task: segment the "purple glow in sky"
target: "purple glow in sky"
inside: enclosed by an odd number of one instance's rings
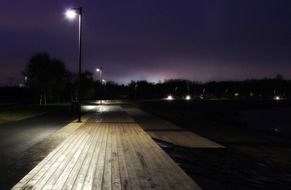
[[[53,56],[62,59],[71,71],[77,71],[77,22],[67,21],[64,16],[64,11],[68,8],[76,6],[83,6],[84,12],[84,68],[92,72],[102,65],[106,79],[122,83],[132,80],[142,80],[157,81],[169,78],[179,78],[202,81],[217,80],[237,80],[251,78],[273,77],[277,74],[281,74],[287,78],[291,77],[291,0],[285,0],[260,0],[256,1],[250,0],[216,0],[212,1],[198,0],[128,0],[120,1],[116,0],[82,1],[36,0],[20,1],[2,0],[0,10],[0,62],[1,66],[0,81],[1,85],[11,82],[19,82],[24,79],[21,73],[25,64],[33,53],[46,51]]]

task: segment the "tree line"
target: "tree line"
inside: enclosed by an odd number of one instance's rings
[[[253,80],[235,81],[214,81],[205,83],[194,81],[178,79],[171,79],[156,83],[152,83],[147,81],[132,81],[128,84],[118,84],[112,81],[104,83],[98,80],[94,80],[93,73],[86,71],[81,74],[81,88],[80,95],[82,100],[111,99],[157,99],[164,98],[170,95],[176,98],[183,98],[188,95],[193,99],[271,99],[278,97],[285,99],[291,98],[291,80],[285,80],[280,74],[273,78],[269,78]],[[14,99],[22,101],[35,102],[39,102],[39,104],[45,104],[48,102],[63,102],[74,101],[76,98],[76,87],[78,79],[78,75],[67,70],[63,61],[59,59],[52,57],[47,53],[37,53],[30,58],[25,67],[23,74],[25,81],[24,87],[1,87],[0,92],[1,100]]]

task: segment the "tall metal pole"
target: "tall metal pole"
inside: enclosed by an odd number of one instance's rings
[[[78,8],[79,18],[79,56],[78,58],[79,62],[78,79],[78,87],[77,92],[78,98],[77,96],[78,100],[78,122],[81,122],[81,98],[80,94],[81,88],[81,78],[82,66],[81,68],[82,62],[82,7],[80,7]]]
[[[102,89],[103,84],[102,81],[102,76],[103,70],[101,66],[100,71],[100,78],[101,92],[101,99],[100,104],[102,105],[103,94]]]
[[[102,83],[102,73],[103,71],[101,67],[100,72],[100,83]]]

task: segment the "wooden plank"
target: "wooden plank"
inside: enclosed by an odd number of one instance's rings
[[[129,177],[128,168],[127,170],[125,159],[124,152],[121,140],[121,136],[119,135],[123,135],[122,131],[123,131],[122,127],[120,125],[116,125],[116,134],[117,152],[118,162],[120,177],[121,184],[121,188],[122,190],[126,190],[133,189],[134,186],[132,184],[129,178]]]
[[[177,180],[177,178],[175,172],[165,159],[161,156],[160,151],[160,150],[163,151],[157,146],[153,146],[153,144],[155,144],[151,138],[148,138],[147,134],[146,134],[139,128],[137,128],[143,140],[143,144],[148,146],[148,149],[151,150],[151,161],[157,166],[154,171],[154,172],[160,174],[158,175],[163,176],[163,180],[167,181],[165,183],[169,184],[170,187],[171,185],[171,189],[175,189],[183,187],[183,184],[179,184],[179,183]]]
[[[122,155],[123,159],[125,163],[125,167],[126,167],[128,173],[128,177],[129,189],[136,190],[142,190],[142,187],[139,180],[137,175],[133,164],[131,158],[131,154],[130,148],[127,143],[126,139],[130,137],[129,136],[127,129],[124,126],[120,125],[120,128],[118,138],[120,152]],[[123,186],[124,188],[124,185]]]
[[[82,133],[78,133],[80,134],[75,134],[67,140],[66,140],[58,147],[52,152],[41,162],[27,175],[17,184],[12,188],[15,189],[28,189],[34,186],[38,180],[38,179],[42,177],[42,176],[58,158],[62,155],[65,150],[71,147],[78,141],[83,138]],[[84,128],[82,127],[81,127],[82,129]]]
[[[129,132],[129,137],[127,140],[130,147],[131,150],[132,148],[132,158],[134,161],[134,166],[141,184],[142,189],[152,189],[157,186],[153,183],[152,178],[149,171],[148,164],[144,159],[144,154],[142,150],[145,148],[136,146],[136,141],[138,141],[139,140],[135,133],[134,129],[134,125],[125,125],[125,126]]]
[[[87,133],[83,133],[83,138],[78,141],[77,142],[75,145],[70,147],[69,149],[65,150],[63,154],[59,156],[57,160],[56,160],[50,165],[49,166],[48,170],[44,172],[42,176],[38,179],[34,186],[35,189],[38,190],[43,188],[49,180],[49,179],[53,179],[51,183],[53,183],[53,180],[55,180],[54,176],[55,174],[58,175],[58,172],[56,172],[59,168],[61,171],[64,166],[65,168],[66,162],[67,164],[78,149],[80,144],[82,144],[85,142],[90,141],[90,137],[85,134]],[[52,185],[54,185],[53,184],[49,184]]]
[[[69,157],[69,155],[66,160],[64,160],[61,164],[50,177],[49,179],[41,189],[45,190],[54,189],[61,189],[63,184],[66,180],[72,168],[75,164],[79,158],[81,153],[85,151],[89,144],[92,143],[92,139],[93,139],[90,135],[86,141],[84,141],[78,145],[75,150],[72,150],[73,154]]]
[[[106,148],[108,136],[108,130],[109,130],[107,125],[104,126],[106,130],[104,132],[104,138],[102,142],[101,149],[100,148],[99,156],[97,164],[93,181],[93,185],[92,189],[97,190],[102,190],[103,176],[104,172],[105,162]]]
[[[82,187],[84,183],[86,176],[90,166],[90,162],[91,162],[95,147],[97,142],[98,142],[98,137],[97,139],[99,133],[96,134],[96,130],[97,131],[99,126],[93,125],[95,129],[90,135],[93,137],[93,141],[90,143],[88,151],[87,150],[86,155],[84,161],[83,159],[82,166],[78,172],[77,177],[75,180],[74,184],[73,189],[76,190],[82,189]]]
[[[39,172],[44,165],[54,157],[58,153],[63,151],[63,149],[68,148],[66,147],[70,145],[70,143],[76,140],[76,139],[72,136],[67,139],[67,140],[62,142],[59,146],[57,146],[55,150],[54,150],[46,157],[34,168],[24,177],[12,188],[15,189],[20,189],[20,187],[24,186],[35,174]]]
[[[136,141],[136,145],[139,150],[141,150],[141,154],[142,154],[144,158],[144,163],[145,161],[148,167],[148,174],[151,178],[152,182],[151,187],[153,189],[169,190],[171,189],[167,181],[165,180],[163,174],[162,176],[160,172],[157,172],[157,168],[161,168],[161,167],[158,163],[158,166],[155,161],[156,157],[153,153],[152,148],[148,145],[149,143],[144,141],[144,139],[138,129],[139,126],[134,126],[133,129],[135,133],[134,135],[138,138],[138,141]]]
[[[62,188],[60,189],[73,189],[74,185],[80,171],[83,166],[84,160],[86,159],[87,155],[87,154],[89,150],[92,146],[91,140],[90,143],[91,144],[86,144],[84,151],[83,151],[76,162],[71,163],[71,167],[72,167],[68,176],[66,176],[66,180],[63,184],[62,182]],[[88,131],[87,135],[91,137],[92,141],[94,138],[94,137],[91,132],[90,134]],[[93,129],[97,130],[96,126],[87,124],[88,128],[90,125]]]
[[[111,190],[111,137],[112,127],[109,125],[107,125],[108,129],[108,136],[106,146],[105,156],[104,171],[103,175],[102,190]]]
[[[192,132],[186,131],[182,128],[172,123],[153,115],[143,111],[137,108],[124,108],[123,110],[135,119],[140,125],[140,127],[147,131],[152,137],[158,139],[171,143],[192,148],[224,148],[223,146],[213,141],[196,134]]]
[[[73,160],[67,168],[67,172],[64,172],[63,177],[65,179],[59,179],[58,184],[57,182],[53,189],[61,189],[72,188],[73,185],[78,174],[79,173],[75,172],[80,170],[79,163],[82,163],[83,159],[84,161],[85,156],[89,150],[89,149],[91,146],[90,145],[86,145],[84,150],[77,159]],[[93,132],[94,134],[99,127],[93,126],[91,126],[95,128]],[[93,140],[89,143],[93,143],[91,142],[94,141],[94,136],[90,134],[91,138],[93,138]]]
[[[144,144],[147,144],[152,151],[153,153],[153,157],[157,159],[153,160],[157,165],[158,163],[158,167],[155,171],[156,173],[160,173],[160,175],[164,176],[164,177],[168,184],[170,184],[170,185],[172,189],[183,188],[184,184],[180,184],[180,183],[177,178],[176,173],[176,172],[169,163],[167,159],[165,159],[161,153],[162,151],[159,146],[154,146],[156,145],[150,137],[146,134],[144,134],[142,130],[138,128],[137,129],[141,134],[141,136],[144,140]]]
[[[223,146],[214,142],[210,140],[200,136],[192,132],[186,131],[160,131],[156,130],[158,131],[147,131],[147,132],[152,138],[161,140],[181,146],[193,148],[224,148]]]
[[[166,177],[169,183],[170,183],[174,186],[182,188],[186,190],[187,189],[201,189],[198,185],[194,183],[192,179],[187,175],[185,173],[168,155],[151,139],[149,135],[148,135],[140,128],[137,129],[142,133],[144,133],[143,138],[148,139],[150,143],[149,144],[152,148],[156,155],[161,162],[164,167],[161,171]]]
[[[112,169],[111,167],[112,175],[112,190],[121,190],[121,180],[119,168],[117,148],[117,137],[116,137],[118,133],[118,127],[116,124],[115,126],[111,126],[112,128],[111,138],[112,142],[111,148],[112,152],[111,154],[112,160]]]
[[[96,171],[98,160],[100,158],[100,154],[102,146],[103,140],[104,142],[105,130],[105,126],[103,125],[96,125],[94,126],[99,127],[99,130],[97,131],[98,135],[98,143],[96,143],[94,152],[87,175],[83,185],[83,189],[88,190],[92,189],[93,185],[94,176]]]

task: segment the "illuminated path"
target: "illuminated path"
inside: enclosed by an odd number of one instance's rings
[[[147,133],[118,106],[103,106],[99,108],[99,114],[91,117],[83,124],[69,137],[64,141],[54,150],[19,182],[12,188],[16,190],[21,189],[79,189],[90,190],[88,189],[109,190],[114,189],[125,190],[129,189],[134,190],[154,189],[159,190],[193,190],[200,189],[196,183],[188,176],[184,172],[151,138]]]

